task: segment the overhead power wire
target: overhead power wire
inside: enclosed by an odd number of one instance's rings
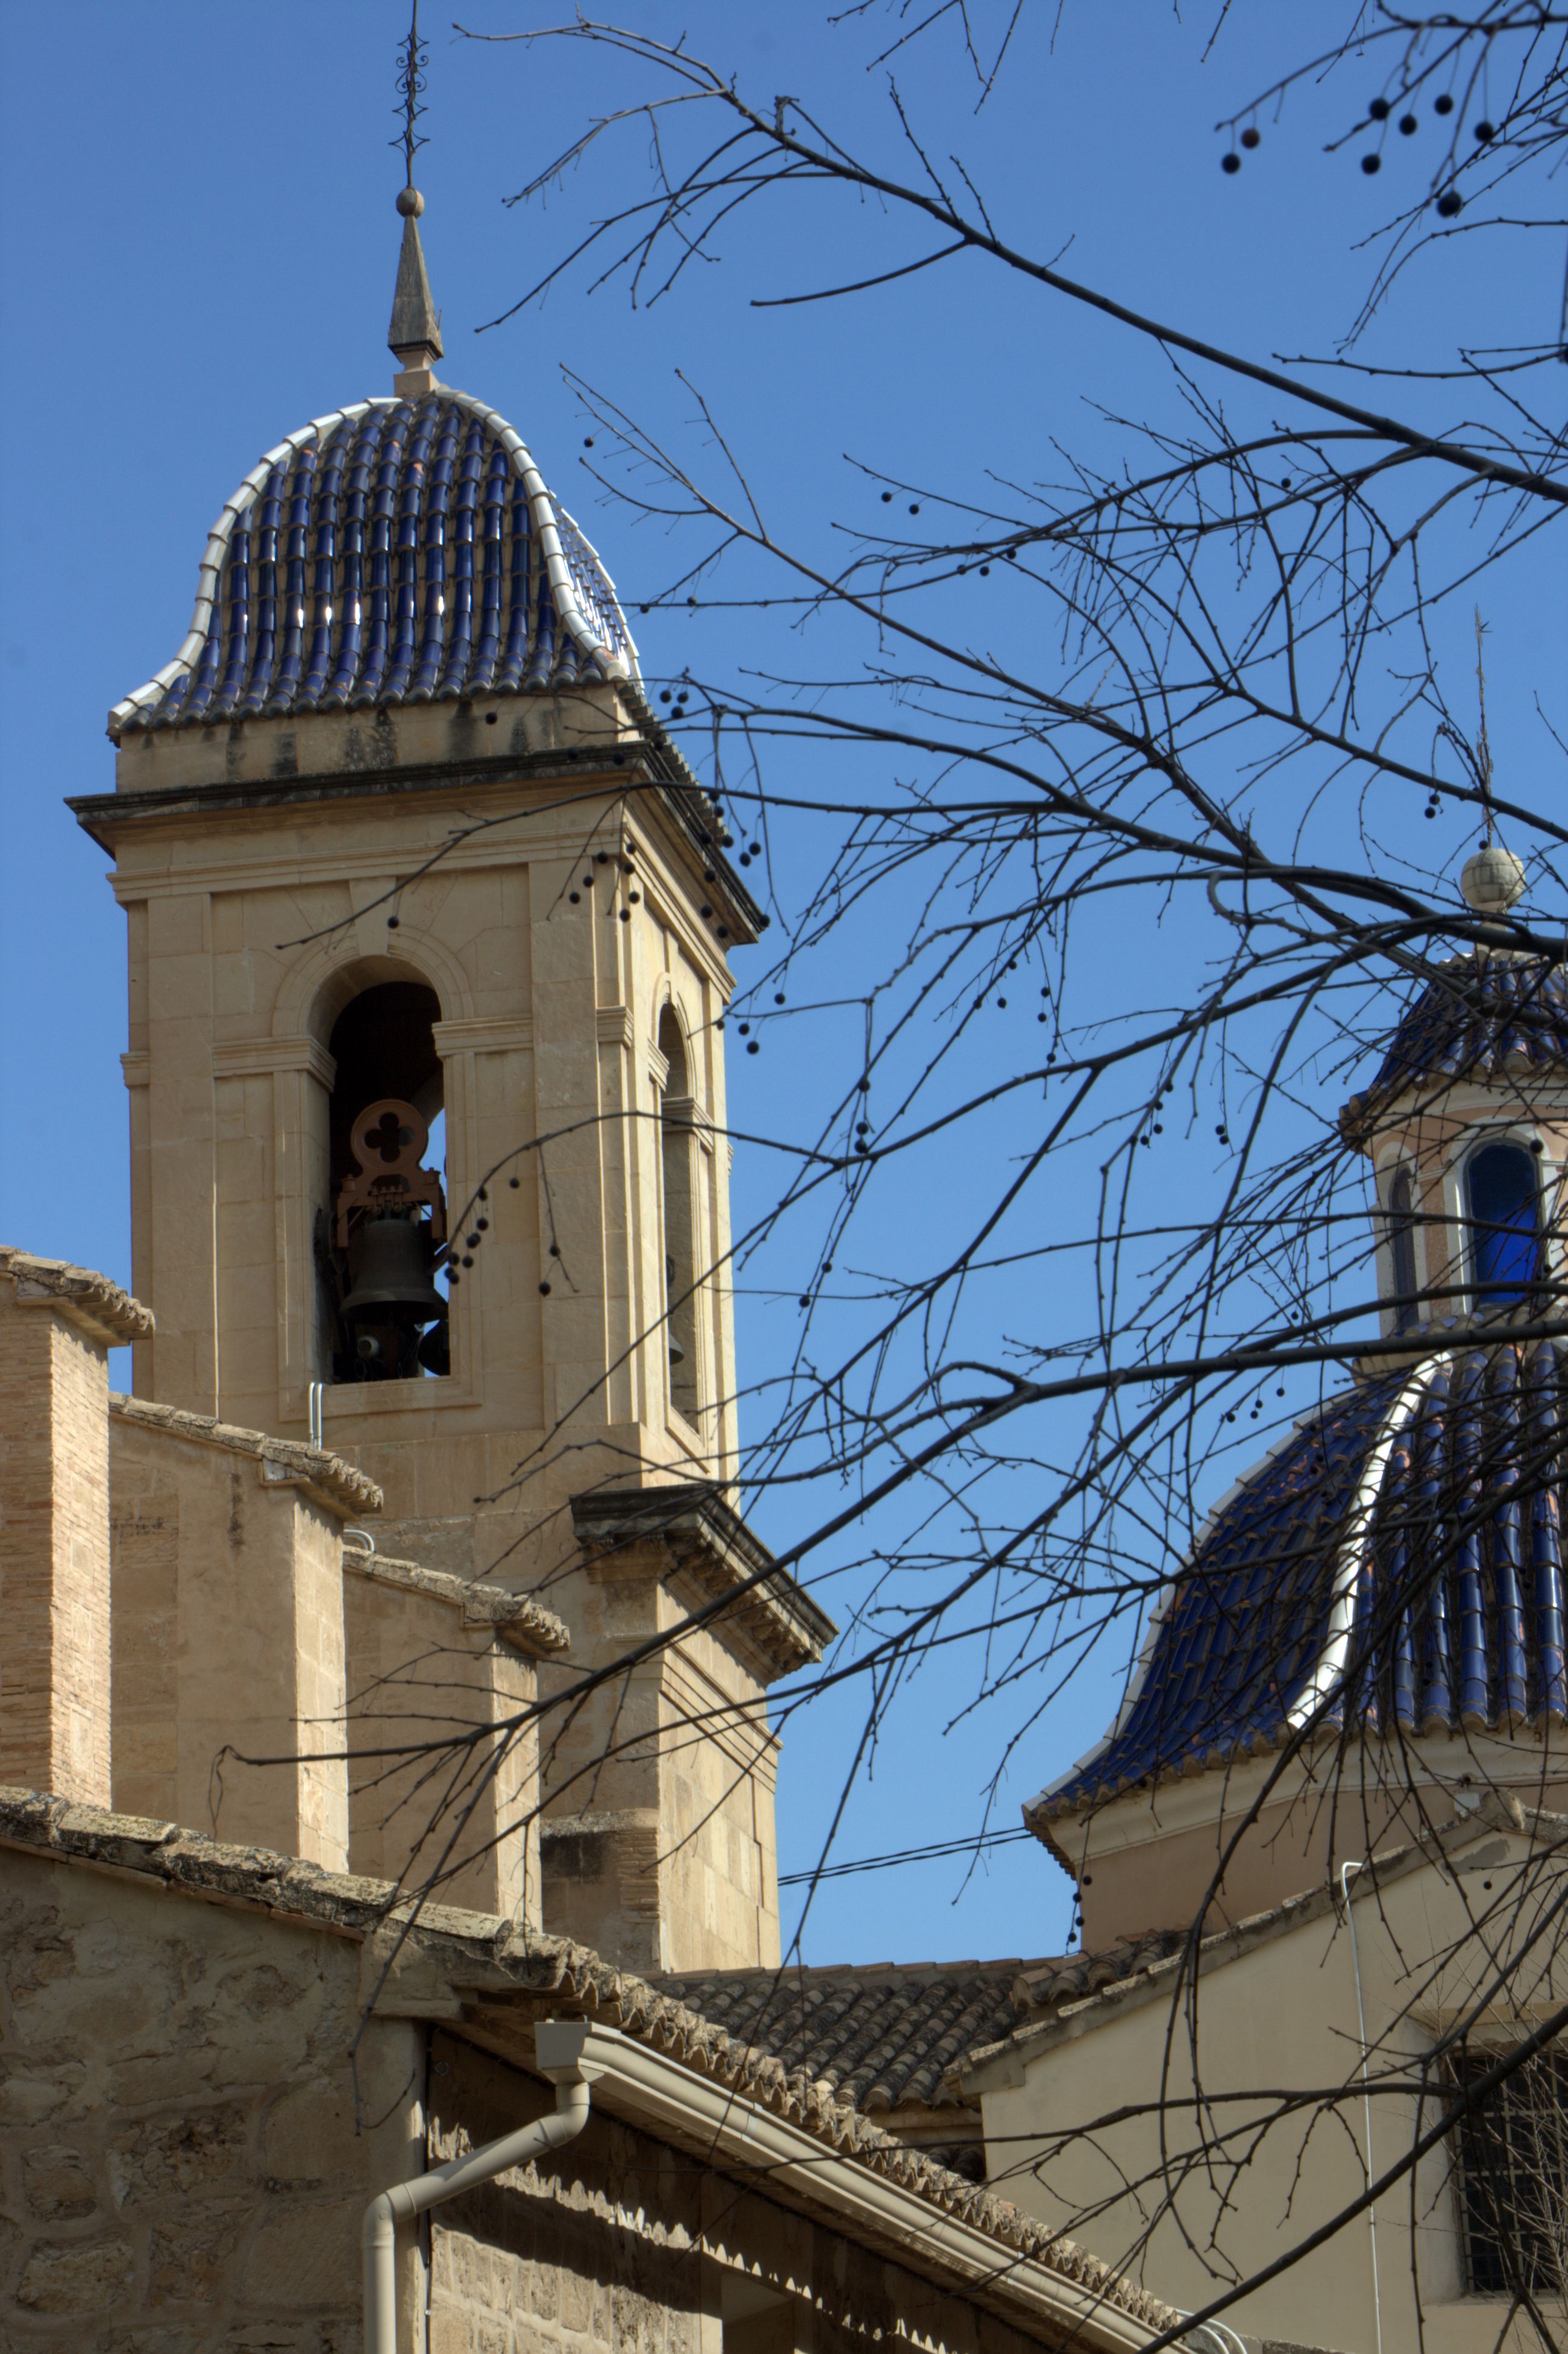
[[[781,1889],[869,1872],[959,1855],[972,1855],[1033,1838],[1024,1826],[881,1855],[845,1861],[826,1863],[816,1868],[780,1875],[777,1885]]]

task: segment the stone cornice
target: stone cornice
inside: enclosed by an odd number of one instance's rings
[[[622,1002],[598,1006],[595,1018],[597,1040],[601,1044],[630,1047],[634,1042],[634,1028],[630,1009]]]
[[[344,1545],[344,1572],[393,1590],[427,1596],[461,1612],[462,1626],[473,1631],[488,1627],[513,1647],[536,1657],[553,1657],[569,1649],[569,1633],[562,1621],[528,1597],[489,1584],[468,1581],[453,1575]]]
[[[734,1593],[734,1606],[717,1612],[710,1624],[723,1640],[741,1650],[764,1681],[770,1681],[819,1659],[838,1628],[789,1573],[776,1566],[769,1553],[711,1482],[681,1482],[634,1490],[589,1490],[570,1500],[574,1531],[588,1559],[603,1564],[620,1554],[647,1556],[681,1598],[698,1607]]]
[[[732,945],[749,945],[758,938],[769,921],[716,843],[700,839],[715,825],[696,781],[666,739],[531,752],[508,751],[491,759],[426,762],[356,770],[336,769],[250,779],[217,779],[207,783],[69,798],[67,804],[91,839],[112,856],[120,834],[160,820],[241,812],[272,812],[308,805],[371,801],[379,803],[413,795],[545,787],[569,782],[586,791],[652,792],[700,865],[713,865],[717,878],[706,890],[722,896]]]
[[[111,1392],[108,1399],[111,1420],[253,1458],[265,1483],[296,1485],[338,1519],[382,1510],[383,1492],[366,1474],[335,1454],[154,1402]]]
[[[154,1330],[154,1313],[101,1274],[69,1263],[39,1257],[11,1246],[0,1246],[0,1272],[13,1278],[18,1305],[46,1307],[65,1317],[77,1330],[106,1347],[123,1345],[151,1337]]]

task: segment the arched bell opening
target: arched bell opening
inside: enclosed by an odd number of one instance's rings
[[[661,1015],[657,1043],[667,1067],[661,1108],[661,1170],[663,1215],[665,1330],[671,1401],[688,1421],[695,1423],[700,1407],[696,1303],[696,1229],[693,1160],[693,1108],[689,1064],[683,1034],[673,1007],[667,1002]]]
[[[421,981],[399,980],[369,985],[339,1012],[329,1039],[335,1067],[329,1118],[329,1199],[323,1223],[322,1273],[331,1334],[332,1378],[336,1384],[443,1375],[450,1371],[449,1303],[434,1279],[446,1259],[446,1210],[440,1143],[444,1136],[443,1073],[432,1030],[441,1010],[436,992]]]

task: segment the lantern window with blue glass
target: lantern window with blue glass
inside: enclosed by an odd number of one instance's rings
[[[1480,1312],[1516,1307],[1526,1300],[1540,1277],[1541,1244],[1536,1157],[1528,1148],[1512,1139],[1482,1144],[1470,1154],[1464,1171],[1465,1212],[1472,1281]]]

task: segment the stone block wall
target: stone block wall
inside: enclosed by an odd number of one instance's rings
[[[549,2113],[555,2094],[532,2071],[528,2022],[563,1963],[596,2004],[627,1987],[590,1956],[554,1949],[489,1917],[433,1905],[401,1927],[387,1919],[388,1888],[127,1818],[0,1789],[0,2349],[27,2354],[360,2354],[360,2221],[371,2197]],[[863,2204],[834,2183],[838,2131],[821,2138],[825,2171],[790,2169],[782,2204],[746,2132],[715,2141],[711,2108],[675,2101],[653,2132],[634,2124],[644,2072],[609,2054],[583,2133],[559,2150],[432,2211],[422,2227],[400,2231],[396,2258],[398,2354],[855,2354],[899,2339],[924,2354],[1023,2354],[1026,2345],[1104,2342],[1025,2298],[1022,2333],[985,2308],[1004,2288],[1017,2237],[998,2229],[995,2270],[957,2283],[915,2224],[907,2264],[892,2217],[861,2239]],[[1101,2276],[1122,2316],[1164,2327],[1171,2309]],[[728,2070],[727,2046],[687,2013],[697,2084],[711,2061]],[[953,2204],[938,2179],[931,2216]]]
[[[542,1833],[546,1925],[641,1974],[775,1966],[779,1955],[774,1798],[778,1743],[768,1725],[764,1676],[779,1670],[723,1621],[720,1629],[693,1628],[547,1722],[542,1770],[551,1802]],[[707,1597],[672,1579],[668,1548],[650,1540],[589,1557],[575,1590],[572,1668],[608,1668]]]
[[[351,1859],[355,1872],[418,1888],[440,1868],[437,1902],[539,1924],[538,1731],[531,1717],[537,1682],[536,1659],[564,1650],[567,1639],[562,1623],[523,1596],[414,1564],[344,1548],[344,1600],[347,1652]],[[461,1744],[475,1730],[491,1734],[464,1751]]]
[[[349,1864],[342,1530],[344,1520],[379,1501],[373,1485],[333,1457],[171,1408],[114,1396],[109,1416],[113,1523],[114,1803],[120,1809],[175,1821],[224,1839],[264,1846],[341,1871]]]
[[[107,1349],[152,1329],[148,1313],[101,1275],[5,1247],[0,1251],[0,1614],[4,1627],[3,1672],[0,1676],[0,1780],[49,1789],[84,1803],[108,1805],[111,1787],[111,1712],[108,1399]]]
[[[422,2141],[410,2144],[408,2088],[419,2083],[424,2031],[397,2021],[373,2022],[359,2053],[364,2115],[384,2123],[356,2136],[347,2049],[360,2018],[360,1946],[344,1939],[76,1866],[0,1850],[0,2007],[8,2066],[0,2097],[0,2347],[24,2354],[358,2354],[358,2220],[372,2192],[422,2164]]]
[[[106,1373],[103,1352],[57,1315],[17,1308],[0,1282],[0,1604],[5,1615],[4,1704],[0,1715],[0,1776],[60,1791],[86,1802],[106,1804],[110,1787],[109,1727]]]

